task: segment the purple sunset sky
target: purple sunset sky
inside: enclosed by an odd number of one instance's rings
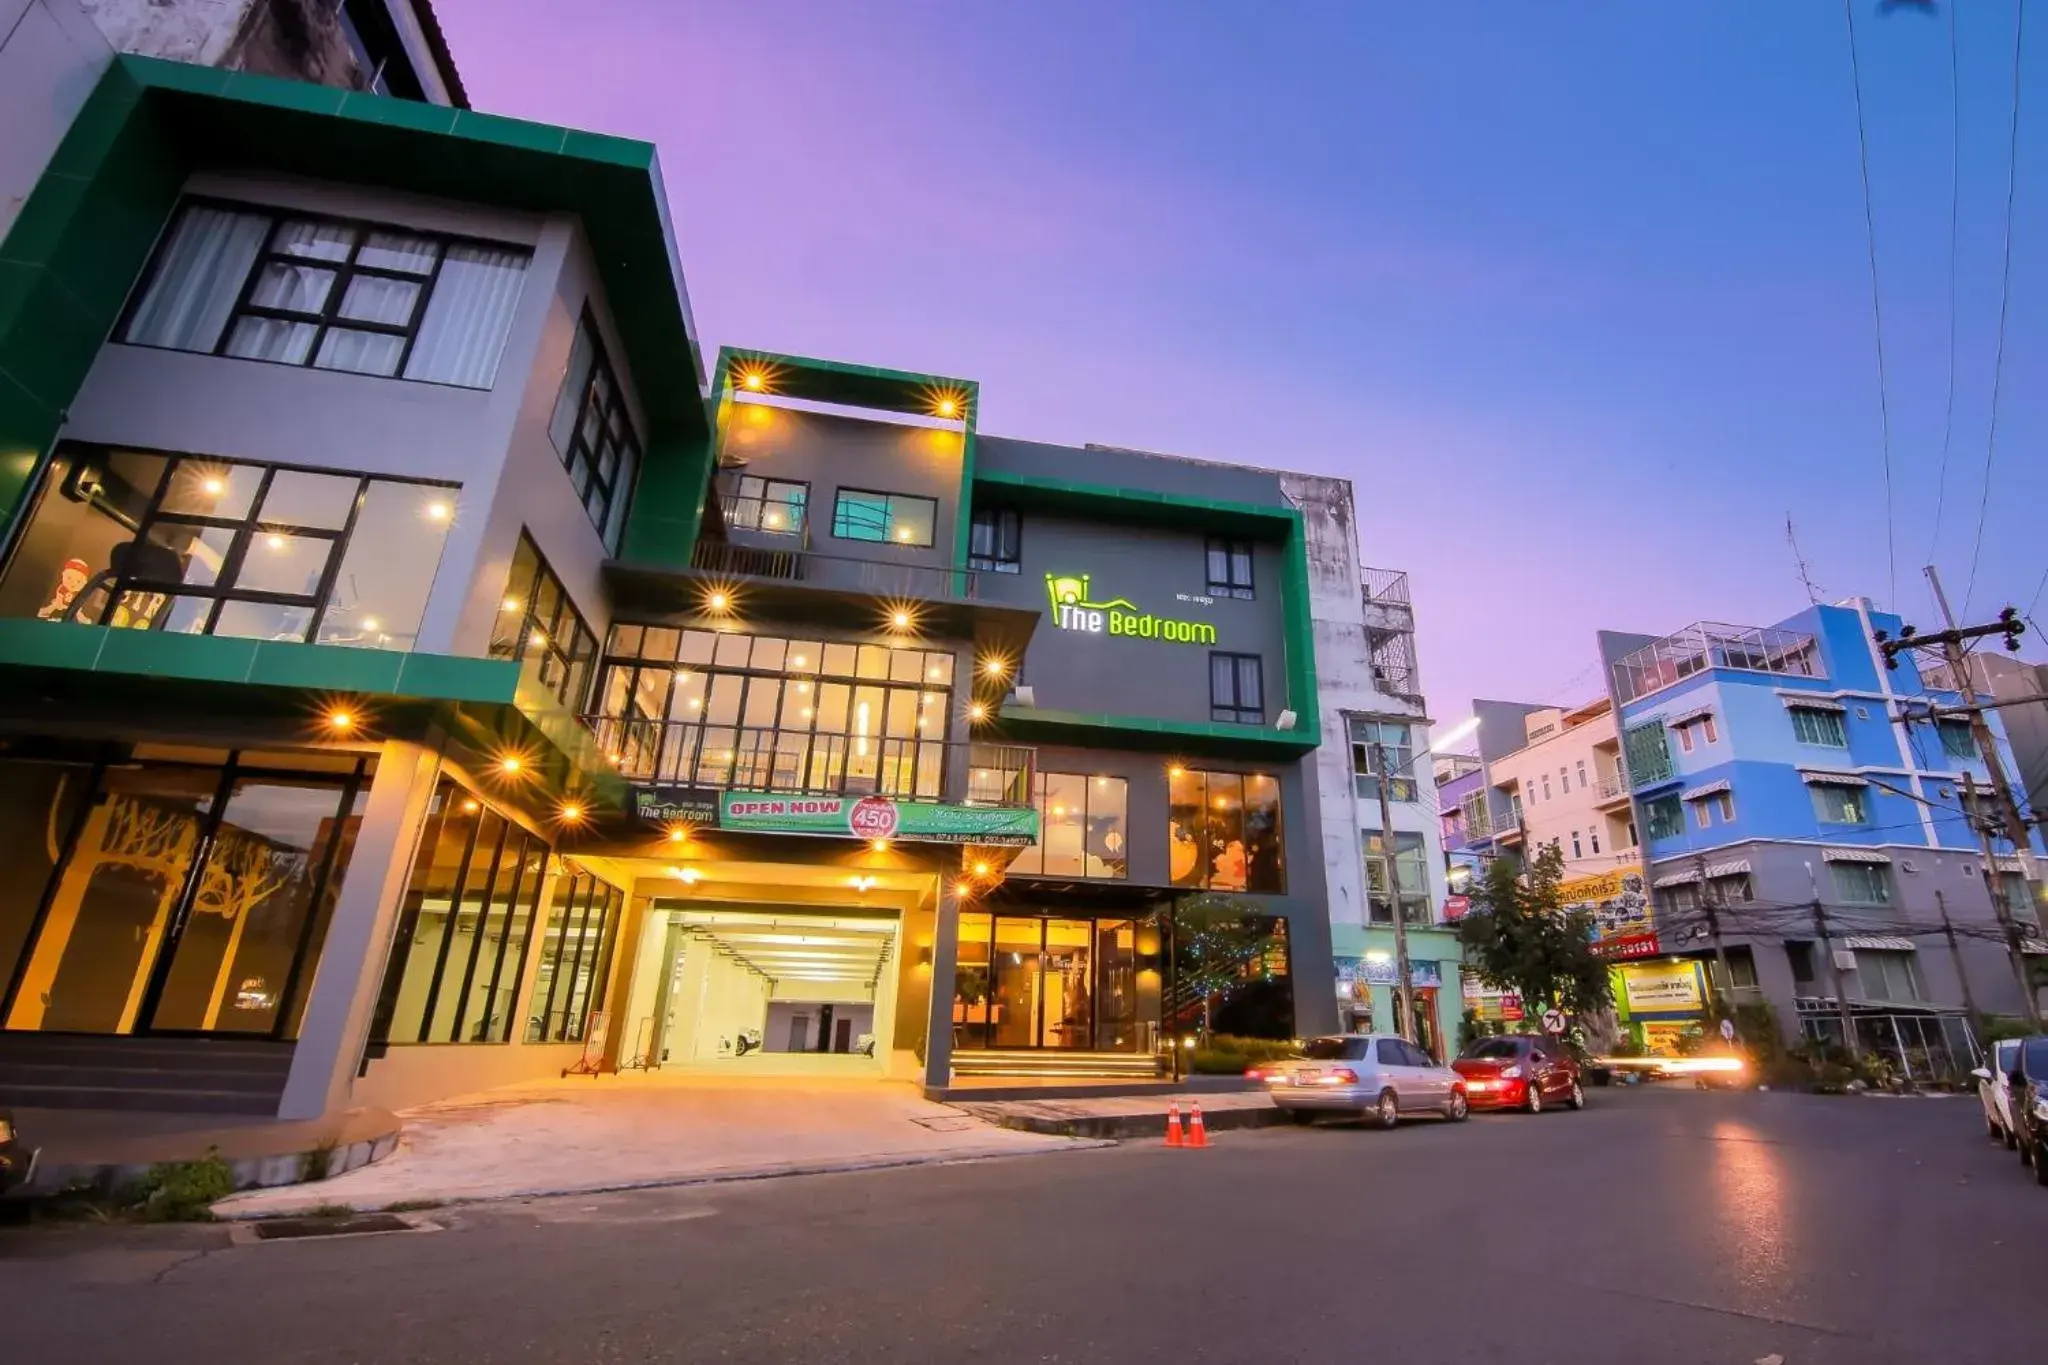
[[[476,108],[656,142],[706,355],[722,343],[964,376],[983,383],[983,431],[1341,474],[1356,481],[1364,562],[1411,572],[1431,714],[1448,724],[1477,696],[1577,702],[1596,693],[1595,629],[1671,630],[1698,618],[1769,623],[1805,605],[1783,529],[1790,513],[1815,579],[1833,598],[1863,592],[1931,625],[1921,566],[1931,546],[1959,608],[1969,579],[1992,407],[2013,62],[2011,0],[1961,10],[1957,361],[1947,480],[1939,479],[1948,402],[1950,101],[1948,20],[1856,0],[1890,380],[1897,589],[1889,587],[1871,300],[1847,39],[1839,7],[1756,0],[1664,5],[1045,0],[759,0],[436,0]],[[2030,603],[2048,570],[2043,169],[2048,169],[2048,96],[2032,34],[2024,71],[2011,297],[1994,475],[1971,614]]]

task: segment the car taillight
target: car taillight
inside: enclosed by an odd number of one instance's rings
[[[1336,1068],[1330,1074],[1331,1084],[1355,1084],[1360,1079],[1354,1070],[1347,1068]]]
[[[1516,1079],[1521,1077],[1523,1073],[1521,1068],[1518,1064],[1509,1066],[1502,1070],[1499,1074],[1504,1079]]]
[[[1259,1080],[1267,1079],[1270,1073],[1266,1067],[1255,1065],[1246,1069],[1243,1076],[1248,1079]]]

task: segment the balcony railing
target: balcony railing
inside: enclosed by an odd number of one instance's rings
[[[1629,797],[1631,789],[1625,777],[1617,775],[1601,775],[1596,788],[1599,802],[1604,803]]]
[[[812,795],[881,795],[903,800],[949,800],[946,773],[957,742],[942,739],[900,738],[729,726],[696,721],[673,722],[588,715],[582,719],[622,778],[636,785]],[[1032,780],[1031,748],[970,744],[970,778],[963,800],[968,804],[1029,806]]]
[[[725,541],[699,541],[692,553],[692,567],[704,573],[741,578],[767,579],[893,598],[955,600],[973,600],[978,596],[976,571],[816,553],[793,545],[788,547],[743,545]]]
[[[1361,578],[1364,594],[1367,601],[1402,606],[1411,605],[1407,572],[1367,567],[1361,567]]]

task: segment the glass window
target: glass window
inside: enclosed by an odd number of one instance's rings
[[[802,536],[805,531],[809,485],[803,482],[729,473],[720,477],[720,500],[726,525],[731,528],[779,535]]]
[[[1842,715],[1836,712],[1798,707],[1791,707],[1789,712],[1796,739],[1799,743],[1843,749],[1847,743]]]
[[[937,504],[931,497],[853,489],[840,489],[835,500],[832,533],[837,538],[915,547],[930,547],[933,543]]]
[[[414,861],[372,1030],[373,1043],[504,1042],[511,1038],[512,1012],[549,853],[546,845],[445,777],[436,789]]]
[[[583,1039],[590,1014],[603,1008],[612,952],[624,902],[623,893],[579,868],[559,878],[540,947],[540,957],[525,1038],[529,1042],[574,1042]]]
[[[1829,863],[1830,872],[1836,894],[1845,902],[1857,904],[1888,904],[1890,900],[1890,885],[1885,864],[1841,861]]]
[[[522,532],[494,625],[490,657],[520,660],[523,676],[574,712],[582,710],[597,657],[596,639],[527,533]]]
[[[1822,823],[1856,825],[1866,823],[1869,818],[1864,787],[1859,786],[1816,782],[1808,785],[1817,819]]]
[[[1040,814],[1041,834],[1038,845],[1022,850],[1010,870],[1015,874],[1119,880],[1127,876],[1126,828],[1128,784],[1125,778],[1039,772],[1033,779],[1033,804]]]
[[[1950,758],[1965,760],[1973,760],[1979,757],[1979,750],[1971,727],[1966,721],[1946,720],[1936,720],[1935,727],[1940,739],[1944,755]]]
[[[1399,1067],[1409,1065],[1405,1052],[1399,1040],[1388,1038],[1375,1039],[1376,1051],[1376,1060],[1379,1065]]]
[[[1212,889],[1280,893],[1284,891],[1284,856],[1282,852],[1278,784],[1271,776],[1175,769],[1169,771],[1169,876],[1173,885]]]
[[[1894,1001],[1916,1001],[1924,998],[1917,973],[1916,953],[1909,951],[1859,949],[1854,950],[1857,969],[1865,997],[1870,999]]]
[[[1259,655],[1218,652],[1211,652],[1210,659],[1212,721],[1248,724],[1263,724],[1265,718],[1262,683],[1262,661]]]
[[[1626,770],[1632,785],[1641,786],[1667,779],[1672,775],[1673,770],[1665,726],[1662,721],[1654,720],[1626,729],[1623,738]]]
[[[183,206],[151,267],[144,289],[120,337],[124,342],[486,389],[492,386],[530,258],[524,248],[472,242],[336,220],[281,216],[271,211],[195,202]]]
[[[0,614],[146,629],[413,650],[458,500],[452,487],[187,456],[183,457],[64,445],[44,473],[13,561],[0,585]]]
[[[1021,572],[1021,517],[1015,509],[999,507],[975,507],[970,522],[969,567],[981,571],[1014,574]]]
[[[1251,599],[1255,596],[1253,578],[1253,557],[1250,542],[1242,540],[1210,538],[1206,546],[1207,594],[1213,597]]]
[[[549,430],[574,489],[607,548],[616,554],[642,451],[623,392],[591,314],[584,311]]]
[[[1399,880],[1403,921],[1412,924],[1432,923],[1426,851],[1422,834],[1396,831],[1394,876]],[[1385,924],[1393,923],[1393,906],[1384,838],[1380,831],[1366,831],[1364,835],[1363,851],[1371,922]]]
[[[1382,746],[1391,776],[1388,794],[1390,801],[1413,802],[1418,800],[1418,787],[1412,771],[1415,755],[1412,746],[1412,729],[1407,723],[1352,716],[1348,723],[1355,791],[1361,799],[1377,801],[1379,790],[1372,749],[1374,743]]]
[[[1648,836],[1652,841],[1676,837],[1683,832],[1683,814],[1679,798],[1674,794],[1650,799],[1644,803],[1647,820]]]

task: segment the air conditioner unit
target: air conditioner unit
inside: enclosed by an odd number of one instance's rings
[[[1035,706],[1035,694],[1033,686],[1028,684],[1020,684],[1014,690],[1013,695],[1018,705],[1027,708]]]
[[[1291,709],[1283,709],[1279,714],[1275,723],[1276,728],[1283,731],[1291,731],[1296,727],[1298,719],[1297,713]]]
[[[1842,948],[1833,949],[1832,957],[1835,968],[1839,971],[1855,970],[1857,964],[1856,956],[1853,950]]]
[[[1916,873],[1918,869],[1916,864],[1910,860],[1902,860],[1901,865],[1902,871],[1906,873]]]

